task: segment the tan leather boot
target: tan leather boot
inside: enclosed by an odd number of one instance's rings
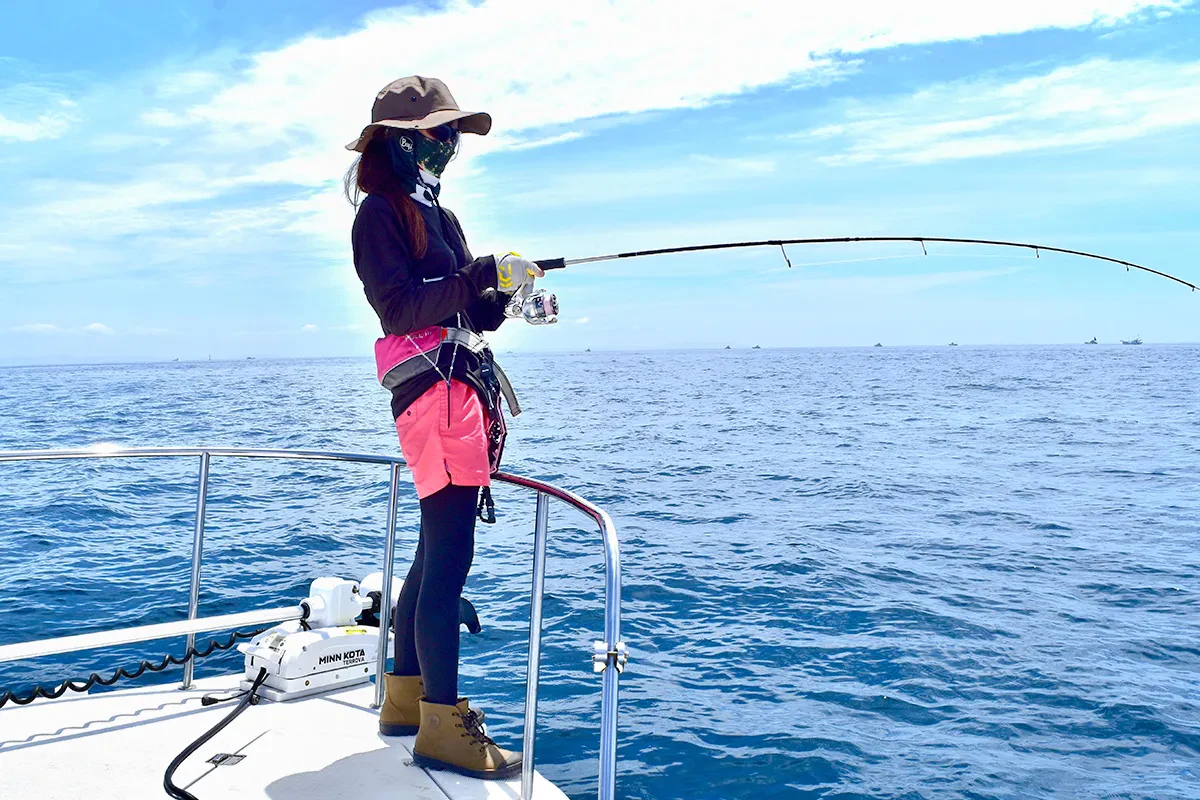
[[[413,750],[415,764],[426,768],[452,771],[470,777],[486,780],[504,780],[520,775],[523,755],[499,748],[483,731],[482,714],[470,709],[468,700],[464,698],[455,706],[430,703],[422,699],[420,703],[420,727]]]
[[[385,674],[385,701],[380,711],[379,729],[381,734],[387,736],[411,736],[417,733],[421,718],[421,714],[418,702],[424,694],[423,682],[420,676],[402,676]]]

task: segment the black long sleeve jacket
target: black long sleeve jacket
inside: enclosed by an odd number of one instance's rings
[[[384,334],[404,335],[434,325],[468,328],[478,333],[497,329],[504,320],[504,308],[509,296],[498,292],[496,264],[492,255],[473,260],[456,217],[445,209],[416,204],[425,221],[429,241],[424,257],[413,259],[401,221],[386,197],[369,195],[360,203],[352,231],[353,259],[368,301],[378,315]],[[393,391],[392,410],[395,417],[439,379],[431,373],[427,380],[402,385]],[[463,380],[469,364],[465,359],[454,366],[453,377]]]

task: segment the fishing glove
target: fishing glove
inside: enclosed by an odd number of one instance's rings
[[[497,270],[497,290],[503,293],[513,295],[518,294],[520,290],[528,285],[531,286],[535,278],[544,276],[544,271],[534,263],[522,258],[517,253],[510,253],[504,254],[495,255]]]

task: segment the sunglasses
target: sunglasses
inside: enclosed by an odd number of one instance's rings
[[[424,131],[437,140],[443,142],[456,142],[460,134],[456,127],[449,123],[426,129]]]

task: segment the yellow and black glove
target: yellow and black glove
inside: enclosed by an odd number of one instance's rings
[[[505,254],[498,254],[494,256],[497,267],[497,287],[500,292],[512,295],[518,294],[522,288],[532,285],[535,278],[544,276],[543,270],[538,267],[536,263],[527,260],[512,252]]]

